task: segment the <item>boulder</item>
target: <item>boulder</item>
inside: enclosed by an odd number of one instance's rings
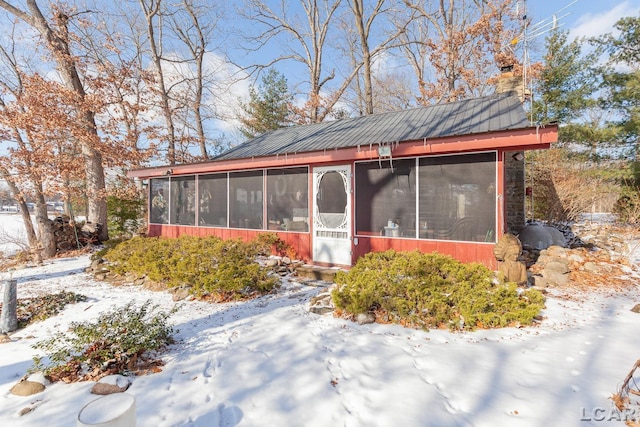
[[[554,260],[547,263],[543,271],[543,275],[547,275],[550,273],[564,274],[568,274],[570,271],[569,267],[567,263],[560,260]]]
[[[107,395],[115,393],[121,393],[127,390],[131,384],[131,380],[127,377],[120,375],[109,375],[101,379],[92,387],[91,392],[92,394],[101,395]]]
[[[631,310],[632,312],[636,313],[640,313],[640,304],[636,304]]]
[[[39,382],[32,381],[26,380],[22,380],[13,386],[10,390],[11,393],[18,396],[28,396],[39,393],[45,390],[45,385]]]
[[[374,323],[376,318],[374,314],[370,312],[366,312],[368,313],[361,313],[357,315],[356,320],[358,324],[362,325],[367,324]]]
[[[563,286],[569,284],[569,275],[565,273],[560,273],[556,271],[550,270],[545,269],[542,275],[547,282],[549,286]]]

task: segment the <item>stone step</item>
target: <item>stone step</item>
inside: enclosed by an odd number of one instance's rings
[[[341,269],[337,268],[323,267],[305,264],[300,266],[296,267],[296,271],[299,277],[301,277],[316,280],[320,280],[333,283],[335,275]]]

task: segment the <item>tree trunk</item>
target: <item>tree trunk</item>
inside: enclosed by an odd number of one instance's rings
[[[27,236],[27,240],[30,248],[36,247],[38,243],[37,237],[26,201],[19,190],[15,182],[11,178],[10,174],[4,168],[0,169],[0,174],[7,184],[11,192],[18,202],[25,229]]]
[[[369,115],[374,113],[373,96],[371,69],[371,52],[369,47],[368,38],[369,36],[368,29],[365,25],[364,10],[364,5],[363,0],[353,0],[352,4],[352,8],[359,37],[360,45],[362,51],[364,94],[365,115]]]
[[[170,103],[169,91],[166,85],[164,72],[162,64],[163,57],[161,51],[162,45],[161,41],[159,47],[156,41],[154,18],[160,15],[161,0],[148,4],[143,0],[139,0],[142,9],[145,15],[147,26],[146,28],[149,42],[151,58],[153,63],[156,75],[156,80],[155,84],[161,103],[160,107],[162,111],[167,129],[167,142],[168,146],[167,157],[167,162],[171,165],[176,164],[176,133]]]
[[[101,153],[92,146],[92,138],[99,139],[94,113],[86,109],[81,116],[89,138],[85,141],[78,141],[81,147],[85,165],[89,210],[88,208],[87,222],[102,225],[100,240],[107,240],[108,236],[105,180]],[[58,70],[66,87],[74,91],[84,100],[87,96],[84,87],[76,66],[75,57],[71,54],[69,45],[67,40],[68,36],[66,27],[68,18],[62,14],[57,15],[58,32],[53,31],[40,9],[35,0],[27,0],[27,5],[32,15],[24,13],[17,15],[38,30],[47,40],[58,65]]]
[[[35,205],[35,215],[38,228],[39,243],[41,247],[41,256],[46,259],[54,257],[57,252],[55,237],[52,221],[49,219],[46,202],[43,194],[39,191]]]
[[[83,146],[83,153],[86,164],[86,177],[88,194],[87,207],[87,223],[100,224],[101,228],[99,237],[100,241],[108,240],[107,211],[107,205],[105,187],[105,179],[102,164],[102,156],[100,152],[90,147]]]

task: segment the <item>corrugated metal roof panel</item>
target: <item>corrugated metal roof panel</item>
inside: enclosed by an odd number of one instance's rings
[[[299,153],[374,144],[379,144],[453,136],[522,128],[529,126],[524,110],[518,98],[512,94],[498,94],[490,96],[402,111],[371,115],[335,121],[278,129],[258,136],[229,150],[212,160],[220,160],[248,158],[290,153]]]

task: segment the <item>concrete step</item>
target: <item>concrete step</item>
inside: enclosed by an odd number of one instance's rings
[[[305,264],[300,266],[296,267],[296,271],[299,277],[301,277],[316,280],[320,280],[333,283],[336,273],[340,270],[339,268],[323,267]]]

